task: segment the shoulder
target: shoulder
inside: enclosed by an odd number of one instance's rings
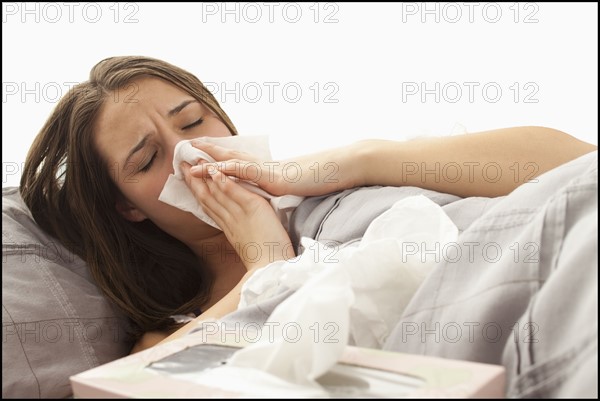
[[[130,354],[136,353],[144,350],[156,345],[169,336],[172,333],[165,331],[149,331],[142,335],[140,339],[136,342],[131,351]]]

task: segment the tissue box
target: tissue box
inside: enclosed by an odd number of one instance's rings
[[[502,366],[392,352],[348,346],[339,362],[327,373],[318,379],[319,388],[306,388],[280,380],[257,370],[251,369],[228,370],[226,374],[220,374],[229,356],[244,344],[238,339],[215,333],[209,336],[191,334],[78,374],[70,378],[75,398],[123,397],[128,398],[188,398],[221,397],[233,398],[296,397],[389,397],[398,398],[505,397],[505,372]]]

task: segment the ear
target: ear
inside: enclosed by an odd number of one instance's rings
[[[121,198],[117,200],[115,206],[117,211],[127,220],[131,222],[140,222],[148,218],[147,216],[133,205],[132,203],[127,200]]]

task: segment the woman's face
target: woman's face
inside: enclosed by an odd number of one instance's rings
[[[174,147],[179,141],[203,136],[222,137],[231,135],[227,127],[212,111],[179,88],[158,78],[145,77],[137,80],[108,97],[101,110],[94,126],[95,143],[101,155],[108,163],[111,176],[125,198],[118,201],[116,207],[125,218],[131,221],[141,221],[148,218],[166,232],[184,242],[216,234],[218,231],[195,218],[190,214],[157,200],[169,175],[174,173],[172,163]]]

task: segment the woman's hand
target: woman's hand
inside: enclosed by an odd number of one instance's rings
[[[267,200],[247,190],[221,172],[213,169],[210,174],[200,178],[190,175],[190,164],[182,163],[182,170],[187,184],[204,210],[221,228],[229,242],[234,248],[242,260],[247,270],[263,267],[276,260],[286,260],[295,256],[289,236],[285,230],[275,212]]]
[[[278,196],[289,194],[304,196],[315,196],[334,192],[356,186],[363,185],[364,166],[361,162],[362,155],[360,143],[281,161],[266,161],[257,159],[246,153],[227,149],[207,142],[198,141],[191,144],[210,155],[218,162],[214,163],[204,163],[191,167],[191,174],[196,177],[208,178],[212,172],[218,171],[230,176],[252,182],[271,194]]]

